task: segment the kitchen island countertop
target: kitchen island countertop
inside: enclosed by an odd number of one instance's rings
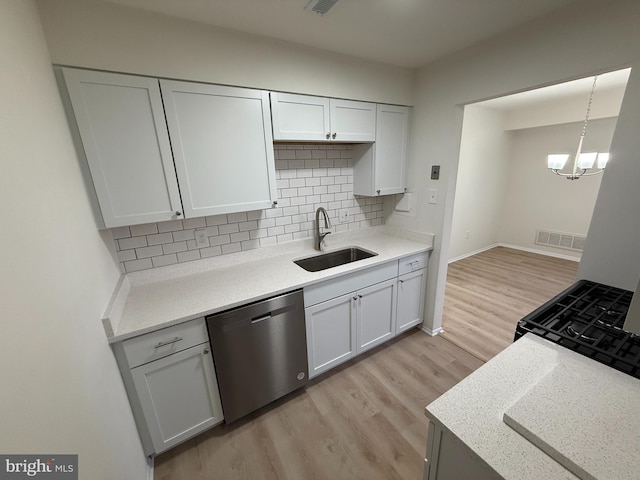
[[[530,480],[546,480],[588,478],[607,479],[637,478],[640,437],[635,419],[640,403],[640,380],[529,333],[521,338],[426,407],[426,416],[446,432],[450,432],[504,479]],[[621,459],[621,450],[631,452]]]
[[[433,246],[433,235],[413,232],[386,226],[381,226],[350,232],[331,234],[325,238],[325,252],[351,246],[356,246],[378,253],[373,257],[317,272],[307,272],[292,261],[321,253],[315,250],[311,239],[293,242],[191,262],[122,275],[103,318],[103,323],[110,344],[122,340],[279,294],[407,256],[431,250]]]

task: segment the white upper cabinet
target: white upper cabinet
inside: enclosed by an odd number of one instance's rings
[[[301,141],[329,141],[331,136],[329,99],[327,98],[270,92],[271,102],[274,140]]]
[[[269,208],[276,202],[275,168],[268,93],[256,90],[176,81],[160,80],[161,87],[184,211],[187,217],[221,214]]]
[[[406,185],[407,148],[410,111],[408,107],[385,105],[377,105],[376,136],[375,144],[369,145],[359,145],[354,148],[354,195],[374,196],[404,193]]]
[[[333,141],[346,142],[372,142],[376,141],[376,104],[354,101],[331,99],[330,104],[331,132],[331,138]]]
[[[78,130],[105,226],[107,228],[182,218],[182,209],[169,140],[157,79],[84,70],[64,68],[62,72]]]
[[[363,102],[333,99],[301,95],[271,92],[271,104],[273,123],[273,136],[275,141],[354,142],[375,142],[376,128],[376,104]]]

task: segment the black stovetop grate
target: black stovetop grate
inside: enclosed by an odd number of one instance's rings
[[[530,332],[640,379],[640,336],[624,331],[623,326],[633,293],[629,291],[585,280],[581,280],[522,319],[516,329],[515,340]]]

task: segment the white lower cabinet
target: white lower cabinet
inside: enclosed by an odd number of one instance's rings
[[[145,453],[149,455],[158,454],[222,422],[223,414],[214,365],[206,327],[202,317],[185,323],[129,339],[112,345],[128,395]]]
[[[424,283],[426,279],[426,253],[420,253],[310,286],[304,289],[309,373],[310,379],[368,350],[389,340],[398,334],[422,322],[424,299]]]
[[[362,352],[383,343],[395,335],[395,298],[396,278],[385,281],[371,286],[318,304],[305,309],[309,371],[310,378],[330,369]]]
[[[426,269],[423,268],[417,271],[398,276],[397,297],[397,312],[395,333],[398,334],[421,323],[424,307],[424,296],[426,276]]]
[[[356,302],[350,293],[321,303],[305,309],[309,377],[311,378],[355,356],[357,347],[356,334]]]
[[[396,312],[396,278],[366,288],[357,293],[357,301],[358,345],[357,352],[361,353],[386,341],[395,336]]]
[[[209,343],[205,343],[132,369],[133,380],[142,408],[156,454],[168,449],[197,434],[221,422],[223,418],[221,403]]]

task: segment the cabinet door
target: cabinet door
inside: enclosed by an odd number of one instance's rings
[[[365,351],[390,339],[395,335],[396,309],[396,279],[394,278],[361,290],[357,292],[358,314],[357,320],[358,326],[358,353]]]
[[[276,199],[275,168],[268,93],[257,90],[162,80],[161,87],[185,215],[189,217],[221,214],[269,208]]]
[[[279,141],[320,141],[325,142],[330,140],[329,98],[271,92],[271,109],[273,124],[273,139]]]
[[[152,78],[64,68],[62,72],[103,218],[106,228],[175,219],[182,211],[167,129],[164,116],[158,81]]]
[[[305,309],[309,374],[310,378],[330,369],[354,356],[356,352],[356,314],[357,296],[349,294],[330,300],[321,303]]]
[[[155,453],[159,453],[223,421],[223,416],[212,357],[208,342],[132,369],[131,373],[153,444]]]
[[[385,195],[403,193],[406,185],[406,153],[408,137],[409,113],[409,108],[405,107],[386,105],[377,105],[377,120],[376,139],[374,157],[374,191],[379,195]]]
[[[374,142],[376,139],[376,104],[370,103],[344,100],[330,99],[330,106],[331,137],[333,141],[344,142]]]
[[[422,322],[422,318],[424,305],[424,288],[426,277],[426,269],[422,269],[417,271],[405,274],[398,277],[396,331],[396,335]]]

